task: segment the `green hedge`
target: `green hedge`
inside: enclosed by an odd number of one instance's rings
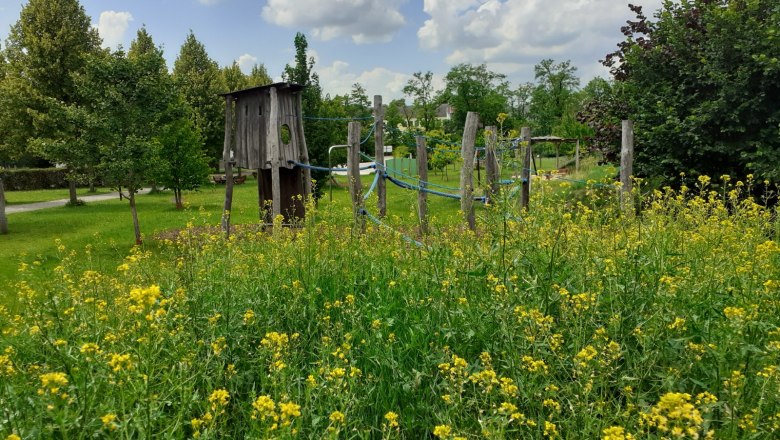
[[[60,168],[19,168],[17,169],[7,169],[2,171],[5,189],[10,191],[17,190],[33,190],[57,188],[68,188],[68,183],[66,179],[67,170]]]

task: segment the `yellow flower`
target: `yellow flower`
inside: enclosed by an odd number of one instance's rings
[[[6,440],[22,440],[21,437],[16,434],[11,434],[6,437]]]
[[[119,371],[132,369],[133,366],[130,354],[120,354],[112,353],[108,362],[109,367],[111,367],[114,372],[119,372]]]
[[[102,416],[100,418],[101,422],[102,420],[103,427],[111,431],[112,431],[116,430],[117,426],[114,422],[118,419],[117,418],[116,414],[110,413],[109,413]]]
[[[253,411],[252,418],[256,418],[258,417],[262,420],[274,416],[276,407],[275,403],[269,396],[265,395],[264,396],[260,396],[252,403]]]
[[[230,395],[228,391],[224,389],[218,389],[213,391],[207,400],[211,403],[211,409],[215,411],[219,408],[226,406],[229,400]]]
[[[69,382],[67,377],[65,373],[59,372],[53,372],[51,373],[47,373],[40,375],[40,380],[43,388],[48,388],[48,391],[53,394],[58,392],[61,387],[66,386]]]
[[[387,422],[387,426],[391,428],[398,428],[399,426],[398,419],[399,417],[397,413],[391,411],[386,413],[384,417]]]
[[[297,417],[301,416],[300,405],[291,402],[279,403],[280,413],[283,418],[290,418]]]
[[[342,412],[338,411],[335,411],[330,414],[329,419],[331,423],[337,424],[341,424],[345,423],[345,416]]]
[[[85,354],[91,354],[100,353],[100,349],[98,345],[94,343],[86,343],[82,345],[80,349],[80,353]]]
[[[612,426],[614,427],[607,428],[602,431],[603,433],[602,440],[632,440],[636,438],[631,434],[626,432],[624,428],[619,426]]]
[[[433,434],[437,437],[444,439],[449,438],[452,434],[452,428],[446,425],[438,425],[433,429]]]

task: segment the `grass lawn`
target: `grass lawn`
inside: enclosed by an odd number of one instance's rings
[[[14,205],[34,203],[65,199],[69,199],[69,191],[66,187],[65,189],[36,190],[30,191],[6,191],[5,195],[8,205]],[[89,188],[77,188],[77,197],[81,197],[93,195],[106,194],[112,191],[110,188],[96,188],[96,192],[89,192]]]
[[[81,252],[88,244],[92,250],[88,257],[99,267],[107,269],[117,267],[133,245],[132,219],[127,201],[109,200],[74,208],[62,207],[9,215],[9,234],[0,238],[0,288],[0,292],[13,293],[18,262],[38,260],[46,267],[54,267],[62,258],[55,239],[69,249]],[[140,196],[137,200],[141,232],[146,237],[145,248],[157,246],[151,238],[162,232],[185,227],[189,221],[197,225],[212,226],[219,225],[224,199],[224,186],[209,184],[197,191],[185,193],[186,210],[175,210],[170,191]],[[413,236],[417,219],[417,193],[399,188],[388,181],[388,223]],[[337,186],[333,188],[333,201],[330,200],[330,187],[326,186],[318,205],[319,213],[342,224],[349,224],[348,205],[349,196],[346,177],[336,177]],[[232,220],[233,224],[258,223],[256,180],[250,176],[246,184],[235,186]],[[433,228],[460,223],[459,200],[428,195],[430,223]],[[67,190],[9,192],[12,203],[54,200],[67,197]],[[457,187],[459,183],[459,168],[450,166],[446,174],[429,172],[429,181],[446,186]],[[502,178],[507,179],[518,173],[519,166],[507,165],[502,168]],[[372,195],[365,204],[370,213],[376,214],[376,196]],[[373,174],[361,177],[364,193],[374,179]],[[475,186],[479,186],[478,181],[485,182],[484,167],[474,178]],[[555,158],[543,158],[540,170],[554,164]],[[603,172],[599,166],[586,169],[591,175]],[[6,294],[0,294],[0,303],[13,303]],[[480,213],[481,203],[474,205]],[[84,195],[85,188],[78,193]]]

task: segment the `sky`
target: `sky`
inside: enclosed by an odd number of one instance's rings
[[[443,86],[443,76],[458,63],[485,64],[493,71],[505,74],[512,87],[534,80],[534,65],[547,58],[557,61],[571,60],[583,85],[596,76],[608,77],[608,71],[598,62],[623,39],[619,28],[634,17],[627,6],[628,0],[80,0],[107,48],[128,47],[141,26],[145,26],[157,45],[162,46],[170,69],[189,31],[204,45],[211,58],[222,67],[236,61],[246,73],[256,64],[264,64],[272,78],[280,80],[284,66],[292,62],[294,54],[293,40],[297,31],[305,33],[324,92],[332,95],[349,93],[354,83],[361,83],[369,97],[382,94],[384,102],[403,97],[402,88],[414,72],[433,71],[437,90]],[[26,0],[0,0],[0,38],[4,43]],[[664,0],[633,0],[651,17]]]

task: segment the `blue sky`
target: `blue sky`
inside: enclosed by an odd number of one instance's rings
[[[278,79],[285,64],[292,61],[294,34],[299,31],[305,33],[325,92],[332,95],[347,93],[354,82],[361,82],[369,96],[380,93],[388,101],[402,96],[401,88],[415,71],[433,71],[439,87],[442,77],[457,63],[487,64],[491,69],[505,74],[513,87],[533,79],[533,66],[542,59],[569,60],[577,67],[583,85],[594,76],[607,76],[598,61],[622,39],[619,29],[632,16],[624,0],[81,0],[82,4],[103,38],[106,46],[129,45],[139,27],[145,25],[157,44],[162,45],[170,68],[190,29],[205,46],[210,56],[222,67],[238,60],[246,72],[255,63],[264,63],[272,77]],[[10,26],[18,19],[24,0],[0,0],[0,39],[5,40]],[[634,0],[644,6],[647,16],[660,7],[662,0]]]

